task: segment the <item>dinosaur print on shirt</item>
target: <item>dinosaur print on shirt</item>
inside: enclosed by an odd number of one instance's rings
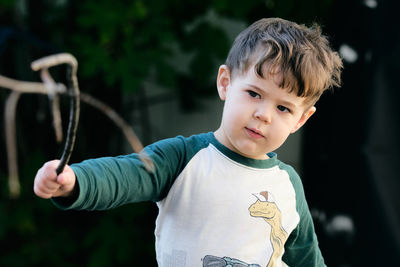
[[[252,217],[256,217],[263,218],[271,227],[271,231],[270,240],[273,248],[273,252],[270,260],[267,267],[271,267],[276,266],[276,260],[283,254],[284,250],[284,245],[288,236],[288,235],[282,226],[281,212],[275,202],[272,196],[269,192],[265,191],[258,194],[254,194],[257,198],[256,202],[250,206],[249,210]]]
[[[275,202],[272,194],[266,191],[259,193],[253,195],[257,197],[257,201],[249,207],[250,216],[257,218],[262,218],[270,225],[271,229],[271,233],[269,238],[273,248],[273,252],[269,261],[267,267],[274,267],[277,265],[277,261],[284,252],[284,245],[288,236],[288,235],[282,226],[281,212]],[[230,266],[251,267],[260,266],[257,264],[248,264],[242,261],[235,259],[227,257],[219,257],[208,255],[203,259],[203,267],[221,267]]]

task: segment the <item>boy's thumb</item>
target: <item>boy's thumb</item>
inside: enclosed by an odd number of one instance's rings
[[[61,185],[63,185],[65,179],[64,178],[63,174],[59,174],[57,177],[57,183]]]
[[[57,183],[61,185],[64,185],[68,184],[69,180],[68,174],[62,173],[58,175],[57,179]]]

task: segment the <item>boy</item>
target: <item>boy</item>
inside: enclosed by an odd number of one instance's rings
[[[225,103],[220,127],[214,132],[196,135],[186,138],[181,136],[157,142],[144,149],[156,166],[154,173],[146,172],[144,165],[139,159],[137,154],[88,160],[65,168],[58,178],[55,171],[58,161],[47,162],[38,172],[35,179],[34,190],[39,197],[52,199],[56,206],[62,209],[109,209],[128,203],[151,200],[157,202],[159,210],[155,228],[157,261],[160,266],[238,266],[325,266],[318,245],[311,216],[305,198],[300,178],[291,167],[279,161],[273,151],[282,145],[288,136],[298,130],[316,111],[314,105],[326,88],[339,85],[342,62],[337,53],[331,50],[325,37],[321,35],[318,27],[310,28],[277,18],[259,20],[239,34],[230,50],[226,63],[219,68],[217,79],[217,88],[219,96]]]

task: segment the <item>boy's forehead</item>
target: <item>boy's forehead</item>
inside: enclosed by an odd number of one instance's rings
[[[241,72],[239,70],[236,74],[235,73],[233,78],[235,79],[248,80],[252,80],[252,81],[261,83],[265,81],[272,81],[274,84],[282,89],[285,89],[291,91],[290,88],[282,88],[280,85],[282,81],[282,74],[278,71],[280,70],[272,70],[270,66],[266,64],[262,67],[262,76],[257,73],[256,66],[253,64],[246,69]]]
[[[237,81],[255,89],[263,91],[267,91],[269,82],[272,82],[275,87],[284,92],[288,102],[296,103],[296,106],[302,107],[306,107],[310,106],[309,99],[306,97],[302,97],[297,95],[296,90],[293,90],[293,88],[285,88],[280,86],[283,78],[281,72],[277,71],[272,71],[268,66],[263,69],[263,76],[259,75],[256,70],[255,65],[251,65],[249,68],[241,73],[237,73],[233,79],[237,79]]]

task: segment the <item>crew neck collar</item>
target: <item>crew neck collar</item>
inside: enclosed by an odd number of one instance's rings
[[[273,152],[267,153],[268,159],[255,159],[246,157],[231,150],[218,141],[215,137],[214,133],[210,131],[209,135],[211,143],[223,154],[230,159],[240,164],[255,168],[267,169],[276,166],[278,163],[277,154]]]

